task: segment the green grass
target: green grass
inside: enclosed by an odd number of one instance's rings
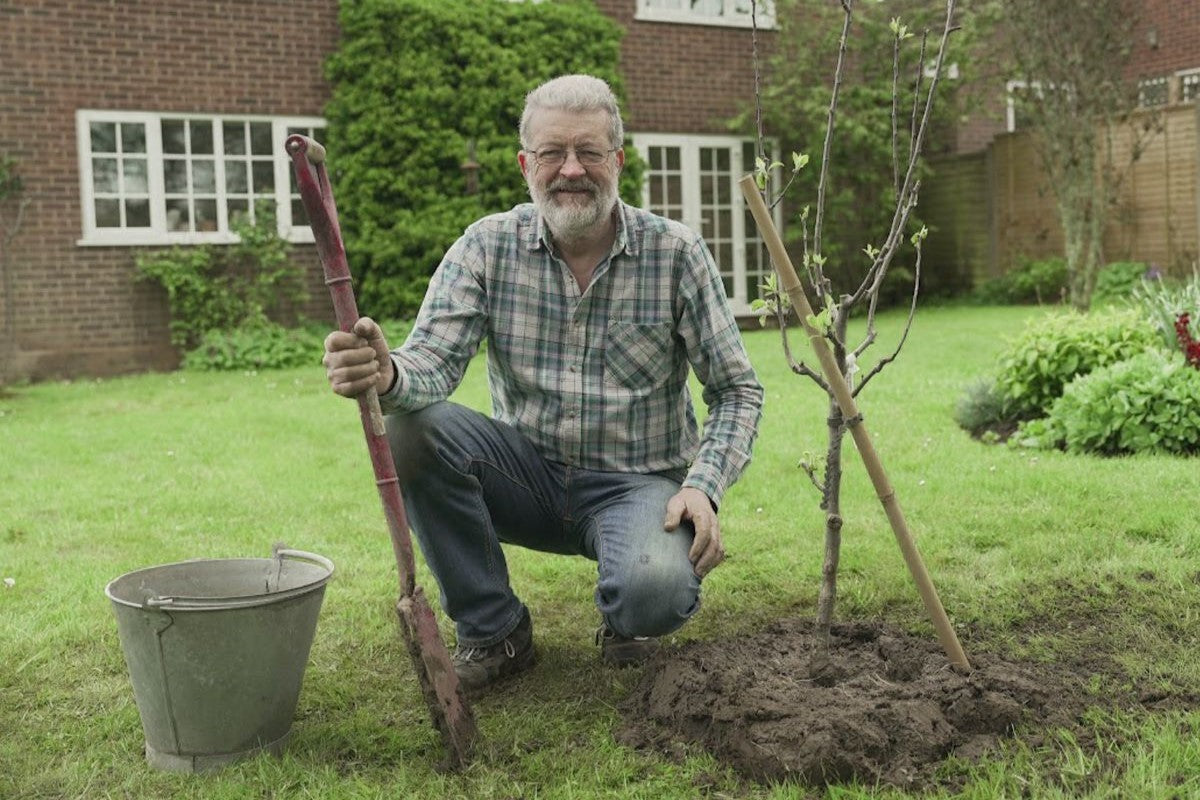
[[[533,612],[542,659],[536,671],[475,704],[485,740],[478,760],[461,776],[434,773],[439,747],[394,623],[394,566],[354,406],[328,392],[320,367],[309,368],[258,374],[169,374],[29,386],[0,397],[0,579],[12,578],[11,589],[0,585],[0,797],[577,798],[810,797],[806,789],[749,785],[700,752],[675,759],[625,748],[612,739],[620,705],[638,674],[602,669],[593,650],[592,564],[517,550],[509,553],[514,584]],[[1196,462],[1159,456],[1107,460],[985,447],[956,428],[951,412],[965,384],[990,370],[1005,337],[1015,335],[1034,308],[947,308],[922,311],[902,356],[863,392],[859,404],[945,606],[962,633],[965,651],[984,647],[1027,659],[1062,659],[1093,646],[1118,652],[1128,680],[1198,693],[1200,487]],[[190,558],[265,556],[277,540],[331,557],[339,569],[328,589],[288,752],[282,760],[259,758],[211,776],[180,776],[151,771],[143,760],[141,730],[104,584],[131,569]],[[729,560],[705,582],[705,609],[675,637],[676,641],[737,636],[780,616],[812,613],[821,563],[822,519],[815,491],[797,465],[804,451],[823,452],[826,408],[822,393],[787,370],[775,331],[755,331],[746,339],[767,391],[766,411],[754,463],[721,508]],[[958,767],[963,797],[1200,797],[1193,768],[1200,756],[1200,713],[1114,714],[1099,718],[1100,753],[1061,738],[1038,748],[1015,747],[982,765]],[[932,636],[932,630],[857,454],[847,442],[840,617],[881,618]],[[1077,638],[1052,623],[1082,586],[1106,624]],[[483,364],[474,364],[455,399],[478,409],[488,408]],[[912,797],[893,790],[835,786],[822,795],[833,798]],[[889,350],[903,318],[888,314],[875,356]],[[1022,624],[1046,618],[1050,634],[1039,639],[1015,635]],[[1097,681],[1097,706],[1104,706],[1104,680]]]

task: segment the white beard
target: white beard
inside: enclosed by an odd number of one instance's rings
[[[578,241],[584,238],[598,226],[612,211],[617,201],[616,181],[596,182],[586,176],[575,179],[558,178],[544,189],[530,181],[529,190],[535,206],[546,222],[555,240],[565,243]],[[558,193],[564,189],[586,189],[586,194]]]

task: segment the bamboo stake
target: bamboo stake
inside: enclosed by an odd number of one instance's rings
[[[850,389],[823,333],[808,323],[813,311],[752,174],[740,180],[741,189],[768,249],[780,279],[780,283],[790,300],[821,364],[825,379],[834,395],[888,518],[906,563],[936,630],[939,639],[951,663],[969,671],[971,667],[948,618],[911,535],[895,494],[871,441]]]

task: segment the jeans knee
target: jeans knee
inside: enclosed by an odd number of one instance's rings
[[[444,444],[457,407],[453,404],[443,401],[415,411],[390,415],[385,420],[389,444],[398,474],[402,484],[435,468],[444,458]]]
[[[665,564],[639,564],[610,595],[606,616],[610,625],[619,633],[626,636],[661,636],[677,630],[699,609],[700,583],[688,562],[683,565]]]

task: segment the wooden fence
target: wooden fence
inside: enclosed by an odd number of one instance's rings
[[[932,230],[925,249],[926,264],[936,273],[961,275],[976,281],[1001,274],[1026,259],[1063,255],[1063,243],[1053,191],[1042,168],[1030,134],[1019,132],[998,136],[984,152],[933,160],[934,173],[923,186],[919,213]],[[1132,260],[1155,264],[1171,274],[1189,274],[1200,250],[1200,136],[1200,104],[1177,104],[1160,110],[1161,130],[1150,138],[1139,160],[1127,167],[1117,205],[1111,212],[1105,239],[1106,261]],[[1122,130],[1114,142],[1117,163],[1127,162],[1133,135]]]

